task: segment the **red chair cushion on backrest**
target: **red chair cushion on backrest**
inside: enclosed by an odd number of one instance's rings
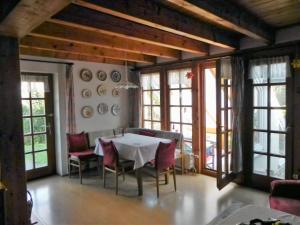
[[[170,167],[175,165],[175,151],[177,143],[177,142],[178,141],[174,140],[170,143],[164,143],[160,142],[156,152],[155,161],[155,167],[158,171],[162,171]]]
[[[100,137],[99,141],[102,147],[103,153],[103,164],[108,167],[113,168],[114,168],[116,164],[117,164],[119,159],[118,158],[118,153],[116,148],[112,141],[106,142],[104,142]]]
[[[84,151],[89,150],[89,146],[87,134],[83,132],[82,132],[78,134],[67,134],[68,144],[69,148],[69,152],[80,152]]]
[[[155,136],[155,133],[154,132],[141,130],[140,132],[139,130],[139,135],[141,135],[153,137]]]

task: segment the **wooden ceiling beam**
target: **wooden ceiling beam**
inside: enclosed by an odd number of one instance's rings
[[[110,49],[100,48],[96,46],[93,46],[82,44],[77,43],[70,41],[55,40],[47,38],[41,37],[27,36],[21,40],[20,45],[22,47],[32,47],[40,49],[59,51],[65,52],[78,53],[84,55],[91,55],[120,60],[125,60],[134,62],[147,63],[155,63],[157,59],[153,56],[151,56],[135,53],[131,53],[123,51]]]
[[[103,33],[113,35],[120,37],[127,38],[133,40],[142,41],[146,43],[153,44],[164,47],[200,54],[207,55],[208,51],[208,45],[198,40],[196,40],[175,34],[162,30],[137,23],[120,18],[83,7],[76,5],[72,4],[66,8],[59,13],[52,17],[55,21],[55,22],[63,24],[78,26],[82,27],[86,29],[96,30]]]
[[[190,13],[197,17],[201,19],[205,19],[219,25],[243,34],[252,38],[262,40],[268,42],[272,42],[274,38],[274,31],[271,26],[268,25],[263,21],[244,9],[239,6],[227,1],[213,0],[162,0],[160,1],[174,6],[179,9],[181,9],[185,12]]]
[[[103,63],[111,64],[124,65],[125,63],[126,62],[120,60],[110,59],[104,57],[94,56],[84,55],[77,53],[69,53],[57,51],[47,50],[43,49],[39,49],[31,47],[20,47],[20,54],[25,55],[38,56],[43,57],[47,57],[60,59],[75,60],[92,62]]]
[[[76,43],[83,44],[111,49],[118,50],[135,53],[162,57],[167,58],[180,59],[180,51],[155,45],[149,44],[139,41],[131,40],[111,35],[103,34],[98,32],[80,28],[79,27],[69,26],[50,22],[46,22],[41,25],[30,33],[32,36],[43,37],[49,38],[57,40],[70,41]]]
[[[207,23],[169,8],[152,0],[153,1],[145,0],[116,0],[112,1],[94,0],[75,0],[74,3],[83,7],[95,10],[134,22],[159,29],[168,32],[210,44],[229,49],[237,48],[239,43],[238,38],[233,33]],[[73,6],[71,5],[63,11],[68,11]]]
[[[6,3],[8,8],[5,10],[3,10],[2,19],[0,26],[0,34],[6,36],[10,36],[18,38],[22,38],[32,30],[46,20],[68,5],[73,1],[71,0],[44,0],[40,1],[34,0],[21,0],[17,2],[12,0],[10,4]],[[8,9],[10,12],[8,13]]]

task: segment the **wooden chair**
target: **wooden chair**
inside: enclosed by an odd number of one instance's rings
[[[175,156],[174,156],[177,143],[177,142],[176,138],[170,143],[164,143],[160,142],[156,152],[155,159],[149,163],[154,166],[155,172],[156,183],[157,191],[157,198],[159,198],[159,176],[161,175],[165,175],[165,182],[167,185],[168,181],[168,177],[169,173],[173,173],[174,188],[176,192],[177,187],[176,186],[176,179],[175,160]]]
[[[95,161],[97,164],[97,169],[99,173],[100,161],[99,163],[99,158],[90,147],[89,143],[88,134],[83,132],[76,134],[67,134],[68,148],[68,155],[69,173],[69,177],[71,177],[72,169],[72,167],[77,167],[79,172],[80,182],[82,185],[82,170],[83,166],[88,165],[91,161]]]
[[[124,136],[125,132],[125,128],[115,128],[117,129],[113,129],[113,133],[114,137],[115,137],[120,134],[123,136]]]
[[[105,189],[106,183],[106,171],[108,171],[115,174],[115,179],[116,185],[115,189],[116,191],[116,195],[118,195],[118,178],[121,174],[123,177],[123,181],[125,181],[125,169],[128,168],[133,167],[133,161],[129,160],[121,160],[120,161],[118,152],[115,146],[112,141],[106,142],[104,142],[100,137],[99,142],[101,145],[103,152],[103,177],[104,181],[103,184]]]

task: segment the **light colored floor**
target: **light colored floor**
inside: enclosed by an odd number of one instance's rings
[[[136,179],[132,176],[126,176],[125,182],[120,182],[120,187],[119,196],[115,196],[113,177],[108,177],[108,188],[104,190],[102,181],[99,177],[91,176],[91,175],[83,180],[84,184],[80,186],[78,178],[73,178],[54,176],[34,181],[28,183],[28,188],[32,193],[34,201],[34,213],[40,221],[39,225],[128,225],[163,225],[167,224],[182,225],[205,225],[221,212],[231,205],[236,202],[240,202],[259,205],[268,207],[268,194],[263,192],[239,186],[235,184],[231,184],[220,191],[216,188],[216,182],[215,178],[202,175],[177,175],[177,184],[178,188],[177,192],[173,192],[173,181],[170,177],[170,184],[166,185],[161,185],[159,201],[156,197],[156,192],[154,180],[149,177],[144,180],[144,193],[143,197],[138,197]]]

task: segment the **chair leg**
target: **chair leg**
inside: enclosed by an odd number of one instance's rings
[[[71,163],[69,158],[68,162],[69,172],[69,178],[71,178]]]
[[[169,171],[170,170],[166,171],[165,176],[165,184],[168,184],[169,182]]]
[[[100,159],[98,156],[96,161],[97,163],[97,172],[100,177]]]
[[[126,168],[122,167],[122,171],[123,183],[125,180],[125,169]]]
[[[79,162],[79,174],[80,180],[80,184],[82,184],[82,165],[80,159]]]
[[[106,185],[106,172],[104,164],[103,166],[103,185],[104,189]]]
[[[118,172],[119,173],[117,169],[115,174],[116,186],[116,195],[118,195],[118,174],[119,176]]]
[[[157,194],[157,198],[159,198],[159,173],[160,172],[156,171],[156,180]]]
[[[173,177],[174,185],[175,193],[177,191],[176,180],[176,173],[175,166],[173,166],[172,171],[173,169],[172,173],[173,171]]]

